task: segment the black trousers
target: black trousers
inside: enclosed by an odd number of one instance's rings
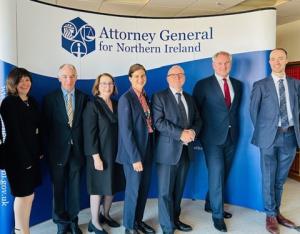
[[[75,220],[77,220],[77,216],[80,210],[80,168],[76,168],[72,167],[72,155],[70,155],[69,160],[66,165],[62,166],[57,165],[51,167],[51,175],[53,186],[53,221],[56,223],[63,223]]]

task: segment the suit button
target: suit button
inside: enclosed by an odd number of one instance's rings
[[[231,128],[233,126],[230,125],[227,127]]]

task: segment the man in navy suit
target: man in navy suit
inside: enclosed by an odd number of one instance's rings
[[[206,198],[205,211],[212,212],[212,216],[215,228],[220,231],[226,232],[227,228],[223,218],[231,218],[232,215],[224,210],[224,196],[226,181],[231,168],[239,136],[239,110],[242,94],[242,83],[239,81],[229,76],[232,63],[232,57],[228,52],[220,51],[213,56],[213,61],[212,65],[215,72],[214,76],[198,81],[193,91],[193,95],[197,105],[203,122],[203,126],[200,132],[200,139],[204,151],[208,173],[208,192]]]
[[[66,234],[69,230],[73,234],[80,234],[82,233],[78,225],[78,214],[80,210],[80,170],[84,162],[83,145],[82,113],[87,101],[87,96],[74,87],[77,79],[77,73],[75,67],[70,64],[64,64],[59,68],[58,77],[61,87],[45,97],[43,107],[43,117],[46,148],[46,156],[49,163],[51,178],[53,185],[53,219],[58,227],[58,234]]]
[[[296,152],[296,148],[300,146],[299,119],[299,105],[300,85],[299,81],[286,76],[285,69],[287,62],[287,53],[283,48],[278,48],[271,51],[269,62],[272,72],[270,76],[254,83],[251,96],[250,111],[251,117],[254,127],[252,143],[260,148],[263,193],[264,203],[264,207],[266,214],[266,228],[270,233],[279,234],[278,223],[290,228],[295,228],[295,224],[291,221],[285,218],[280,212],[281,198],[284,184],[288,175],[289,169],[294,159]]]
[[[180,205],[183,194],[187,174],[189,166],[189,162],[193,159],[193,142],[197,133],[199,132],[201,125],[201,121],[193,99],[189,94],[183,92],[182,88],[185,82],[185,74],[181,67],[176,65],[170,68],[167,77],[169,88],[153,95],[153,113],[154,125],[159,134],[156,144],[155,155],[155,160],[157,164],[159,196],[158,202],[159,210],[159,218],[160,224],[164,233],[174,233],[174,229],[185,231],[191,231],[192,227],[180,221],[179,217],[181,210]]]

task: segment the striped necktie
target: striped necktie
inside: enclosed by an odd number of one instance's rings
[[[68,123],[70,127],[72,127],[73,117],[72,99],[72,95],[73,94],[69,93],[67,95],[66,107],[68,119]]]

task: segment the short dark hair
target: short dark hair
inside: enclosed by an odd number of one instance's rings
[[[284,48],[276,48],[272,50],[271,53],[274,51],[279,50],[284,52],[287,57],[288,55],[287,49],[286,51]]]
[[[28,77],[32,84],[32,78],[30,72],[24,68],[14,67],[10,72],[7,79],[6,83],[7,93],[9,95],[18,95],[17,86],[23,77]]]
[[[101,77],[106,76],[110,77],[114,85],[114,87],[112,95],[116,95],[118,94],[117,87],[116,87],[114,79],[112,75],[108,73],[103,73],[99,75],[96,79],[93,86],[92,90],[92,94],[95,96],[99,95],[100,94],[99,90],[99,86],[101,78]]]
[[[135,71],[140,70],[144,70],[145,73],[146,71],[146,70],[144,66],[140,64],[136,63],[136,64],[131,65],[129,69],[128,76],[131,77],[132,77],[132,75]]]

